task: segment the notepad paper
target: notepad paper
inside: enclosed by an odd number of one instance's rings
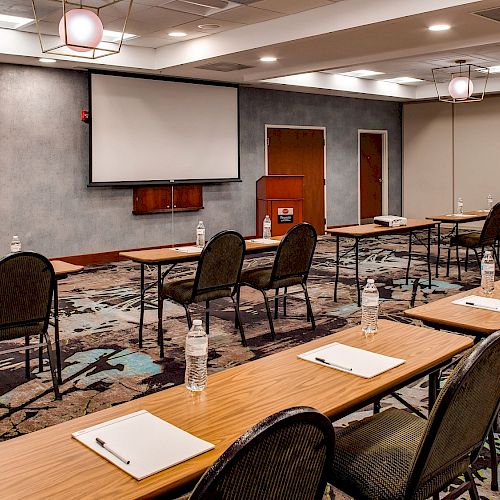
[[[214,445],[198,438],[144,410],[137,412],[73,433],[73,437],[136,479],[140,480],[213,449]],[[108,447],[131,462],[126,464],[95,442],[97,437],[104,441]]]
[[[452,213],[454,214],[449,214],[446,216],[455,217],[471,217],[471,215],[470,214],[458,213]]]
[[[339,343],[333,343],[299,355],[299,358],[359,376],[365,378],[372,378],[404,363],[406,360],[390,357]],[[317,358],[324,360],[326,362],[319,361]]]
[[[269,239],[259,238],[257,239],[251,239],[250,242],[260,244],[271,245],[275,245],[279,243],[277,240]]]
[[[174,250],[179,252],[193,254],[200,254],[203,249],[204,248],[193,246],[184,246],[182,247],[175,247]]]
[[[474,295],[470,295],[456,300],[451,303],[455,304],[460,305],[493,311],[500,312],[500,301],[499,299],[483,297]]]

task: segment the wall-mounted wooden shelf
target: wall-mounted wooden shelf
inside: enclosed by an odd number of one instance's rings
[[[138,187],[133,189],[133,215],[143,215],[164,213],[198,211],[203,209],[203,196],[202,185],[179,185],[173,187],[173,202],[172,199],[172,186],[158,187]]]

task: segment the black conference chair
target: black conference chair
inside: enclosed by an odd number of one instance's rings
[[[183,306],[185,310],[189,329],[193,325],[189,308],[190,304],[205,302],[206,326],[207,335],[209,333],[210,317],[210,301],[217,299],[228,297],[232,299],[237,317],[239,317],[239,308],[235,297],[238,287],[245,250],[245,241],[239,233],[230,230],[218,233],[211,239],[201,253],[195,276],[191,278],[175,280],[163,283],[162,293],[159,302],[160,317],[163,313],[163,300],[170,300]],[[243,326],[240,320],[239,327],[242,343],[246,347],[246,341]],[[160,356],[163,357],[163,332],[161,327],[159,334],[160,350]]]
[[[461,475],[465,475],[466,481],[455,491],[445,498],[457,498],[468,489],[472,499],[480,500],[473,478],[471,466],[477,458],[498,413],[500,402],[500,330],[482,341],[468,356],[464,356],[450,376],[427,420],[403,410],[391,409],[350,425],[336,432],[336,452],[331,471],[330,482],[343,491],[357,499],[372,500],[422,500],[432,497],[437,500],[441,491]]]
[[[313,408],[297,407],[281,411],[267,418],[252,428],[229,447],[202,477],[189,497],[192,500],[223,500],[228,499],[263,500],[322,500],[327,482],[327,471],[333,457],[334,447],[334,431],[329,419]]]
[[[307,281],[317,241],[317,234],[313,226],[308,223],[301,223],[290,229],[282,239],[278,248],[273,265],[268,267],[244,270],[241,275],[241,286],[248,286],[260,291],[263,295],[270,328],[273,339],[276,338],[267,292],[275,289],[275,318],[278,318],[278,301],[280,288],[284,288],[283,311],[286,317],[286,298],[288,287],[300,285],[304,291],[307,310],[307,321],[311,322],[313,331],[315,327],[315,322],[307,287]],[[239,302],[239,290],[238,292],[238,304]]]
[[[25,338],[25,346],[0,351],[0,354],[25,350],[26,359],[25,364],[26,377],[30,379],[30,360],[29,353],[31,349],[47,347],[50,369],[53,383],[55,398],[60,399],[58,384],[51,343],[48,331],[49,321],[56,280],[53,267],[49,260],[40,254],[29,252],[20,252],[3,257],[0,261],[0,341],[10,341]],[[30,346],[30,338],[36,335],[39,339],[39,344]]]
[[[467,272],[468,265],[469,253],[470,249],[474,252],[479,268],[481,267],[480,257],[478,251],[480,248],[482,257],[485,247],[491,247],[495,258],[500,268],[500,259],[497,246],[500,239],[500,203],[497,203],[492,209],[486,219],[481,232],[468,232],[453,236],[450,240],[450,244],[448,248],[447,269],[447,277],[449,273],[451,258],[451,253],[452,247],[462,247],[466,249],[465,270]],[[460,266],[459,256],[457,251],[457,266]]]

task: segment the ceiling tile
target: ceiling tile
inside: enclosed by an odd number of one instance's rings
[[[252,4],[252,7],[260,8],[282,13],[289,14],[301,12],[332,4],[329,0],[261,0]]]
[[[241,6],[214,15],[207,18],[211,20],[218,19],[245,24],[253,24],[277,18],[282,16],[282,14],[272,11],[245,6]]]
[[[215,20],[211,18],[200,18],[200,19],[176,26],[173,28],[184,31],[188,33],[195,32],[201,33],[205,35],[209,35],[238,28],[246,25],[232,22],[221,20],[219,19]],[[205,29],[198,28],[198,26],[203,24],[210,25],[219,26]]]

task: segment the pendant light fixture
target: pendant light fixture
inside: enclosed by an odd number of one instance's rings
[[[105,2],[99,7],[76,1],[61,0],[61,18],[59,24],[59,40],[54,43],[54,36],[43,34],[41,28],[40,19],[37,13],[37,5],[41,0],[32,0],[33,10],[38,32],[41,49],[43,54],[53,54],[90,59],[95,59],[110,55],[119,53],[122,45],[126,28],[132,5],[133,0],[117,0]],[[104,27],[100,16],[104,9],[119,4],[125,4],[126,14],[120,36],[110,41],[104,39]]]
[[[455,103],[475,102],[483,100],[486,90],[489,73],[488,68],[469,63],[464,60],[457,60],[454,65],[438,68],[432,70],[434,82],[439,100],[444,102]]]

